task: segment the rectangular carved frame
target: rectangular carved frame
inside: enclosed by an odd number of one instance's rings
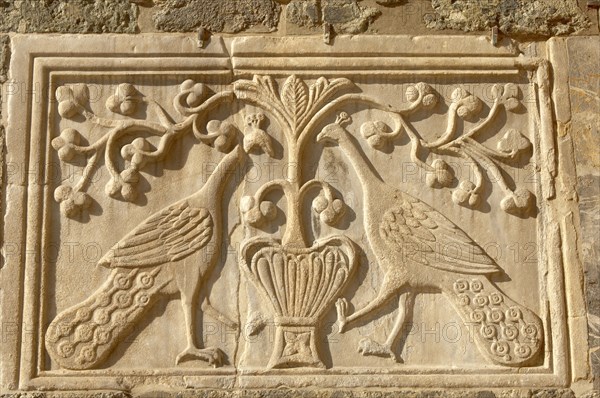
[[[509,45],[494,48],[485,37],[338,37],[333,46],[324,45],[320,38],[266,38],[254,37],[227,39],[213,38],[207,48],[199,50],[194,39],[185,35],[149,36],[13,36],[12,74],[6,92],[8,109],[7,164],[22,165],[27,172],[7,176],[4,240],[19,243],[19,249],[5,254],[5,264],[2,270],[1,315],[3,331],[1,386],[8,389],[36,389],[77,390],[84,382],[87,388],[122,390],[136,385],[129,377],[144,375],[138,371],[47,371],[42,368],[44,353],[41,325],[40,294],[44,272],[43,255],[45,210],[51,197],[44,168],[49,151],[50,132],[52,81],[57,75],[132,74],[184,73],[191,70],[213,75],[229,76],[233,80],[251,77],[256,73],[277,76],[295,74],[307,77],[330,76],[346,77],[377,74],[439,76],[496,76],[501,83],[501,77],[526,72],[537,88],[540,129],[535,145],[541,170],[541,183],[537,193],[541,210],[538,220],[538,238],[541,246],[540,275],[546,274],[547,309],[543,313],[549,349],[543,367],[531,369],[494,369],[487,373],[465,369],[455,373],[433,369],[405,369],[375,374],[356,370],[348,371],[281,370],[258,374],[207,369],[179,374],[146,372],[148,378],[172,379],[174,384],[183,382],[187,388],[262,388],[284,384],[298,387],[309,384],[325,387],[504,387],[567,386],[576,375],[570,372],[572,361],[582,357],[583,348],[577,349],[569,334],[570,306],[564,295],[566,291],[580,292],[581,287],[565,276],[565,270],[579,265],[563,263],[564,250],[574,244],[573,237],[561,231],[559,220],[569,217],[556,204],[561,198],[554,186],[558,173],[551,91],[551,65],[546,59],[520,55]],[[377,49],[369,53],[363,49]]]

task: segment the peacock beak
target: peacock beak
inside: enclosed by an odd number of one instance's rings
[[[323,130],[318,134],[317,134],[316,138],[316,142],[320,143],[326,139],[326,136],[324,130]]]

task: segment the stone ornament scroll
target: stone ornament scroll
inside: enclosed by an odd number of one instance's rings
[[[70,388],[84,377],[93,389],[134,389],[138,375],[177,387],[184,379],[187,388],[218,387],[272,388],[282,383],[291,386],[456,386],[561,385],[568,361],[563,277],[561,264],[562,236],[556,222],[557,176],[549,94],[549,61],[516,54],[509,48],[496,48],[479,38],[467,37],[462,48],[444,38],[397,39],[374,53],[366,51],[375,38],[338,38],[331,48],[315,38],[299,38],[292,57],[287,39],[238,38],[226,43],[216,37],[203,51],[175,35],[155,44],[141,37],[133,55],[112,57],[86,49],[82,41],[76,63],[63,58],[51,38],[14,39],[24,54],[36,54],[13,62],[32,62],[33,77],[22,76],[26,84],[48,87],[29,109],[10,100],[10,116],[19,120],[22,136],[7,144],[12,147],[24,142],[21,161],[48,165],[22,181],[28,206],[21,215],[32,222],[19,225],[16,214],[9,214],[8,225],[29,249],[12,277],[19,288],[3,305],[16,304],[35,339],[23,339],[12,348],[21,355],[4,370],[20,387]],[[432,55],[428,49],[443,42],[456,50]],[[129,39],[114,37],[106,46],[127,49]],[[159,48],[179,48],[161,55]],[[48,52],[35,52],[44,43]]]

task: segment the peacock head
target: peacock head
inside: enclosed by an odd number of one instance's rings
[[[352,121],[351,117],[345,112],[341,112],[337,117],[335,122],[324,127],[320,133],[316,137],[317,142],[328,142],[336,144],[343,140],[348,133],[343,127],[344,124],[348,124]]]

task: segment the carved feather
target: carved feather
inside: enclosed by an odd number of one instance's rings
[[[101,260],[99,264],[106,267],[113,268],[122,267],[131,268],[156,266],[171,262],[180,260],[196,252],[205,246],[211,239],[213,232],[213,220],[207,209],[201,208],[192,208],[186,200],[175,204],[157,213],[146,220],[115,245]]]
[[[453,223],[433,208],[403,192],[396,191],[396,204],[383,215],[379,228],[380,234],[386,243],[402,253],[407,259],[435,268],[458,273],[477,274],[488,274],[502,271],[489,255],[463,231]]]

